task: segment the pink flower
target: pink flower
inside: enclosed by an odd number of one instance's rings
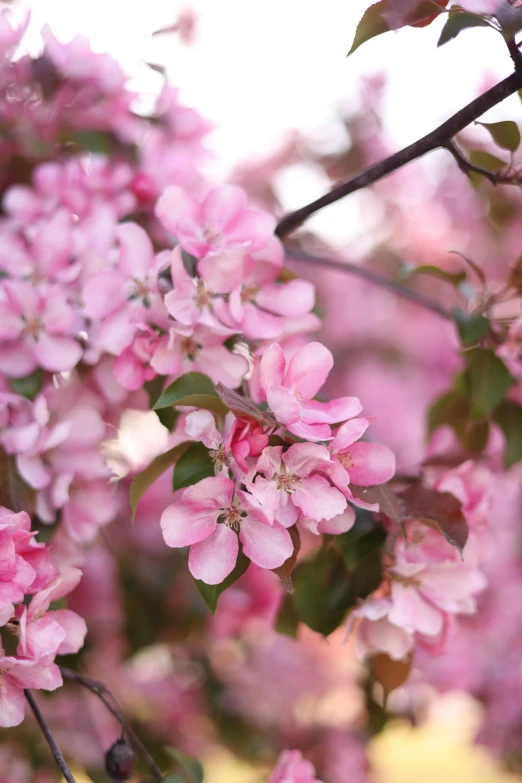
[[[369,424],[368,419],[356,418],[343,424],[337,431],[333,439],[328,443],[327,447],[334,461],[340,464],[348,474],[350,483],[362,486],[368,486],[385,483],[392,477],[395,471],[395,458],[393,452],[387,447],[381,444],[361,441],[356,443],[366,430]],[[338,488],[343,489],[341,483]]]
[[[234,482],[226,478],[217,477],[205,479],[183,491],[180,500],[167,507],[161,516],[161,525],[167,545],[173,547],[190,546],[189,569],[193,576],[209,584],[219,584],[230,574],[235,565],[238,553],[238,534],[243,547],[243,552],[259,567],[271,569],[280,566],[292,554],[293,544],[287,531],[277,523],[270,525],[258,510],[249,505],[248,493],[238,492],[239,502],[234,500]]]
[[[233,245],[242,245],[256,251],[268,243],[275,227],[275,219],[266,213],[247,209],[245,193],[234,185],[211,189],[201,204],[194,196],[178,187],[173,186],[166,189],[157,204],[156,213],[167,230],[176,237],[183,248],[200,260],[210,252],[226,249]]]
[[[286,527],[293,525],[301,515],[319,523],[323,520],[330,520],[344,512],[347,506],[346,499],[340,491],[331,485],[325,475],[330,465],[330,456],[327,448],[318,444],[305,443],[292,445],[284,454],[282,446],[266,447],[251,471],[251,475],[260,474],[248,487],[267,515],[273,518]]]
[[[28,688],[37,689],[54,690],[64,684],[58,666],[53,663],[43,663],[39,661],[11,656],[5,656],[0,649],[0,726],[6,727],[17,726],[23,721],[25,704],[24,689]]]
[[[388,598],[374,598],[364,602],[360,607],[351,611],[347,621],[347,632],[349,633],[356,627],[356,647],[359,658],[363,658],[383,652],[396,661],[405,658],[413,645],[413,637],[410,632],[390,621],[389,614],[392,607],[392,601]]]
[[[51,287],[44,293],[36,290],[31,284],[19,281],[5,281],[0,288],[0,306],[2,310],[2,317],[0,325],[0,370],[11,377],[23,377],[29,374],[39,366],[52,372],[60,372],[72,369],[78,362],[82,355],[81,346],[73,336],[78,330],[78,321],[74,312],[59,289]]]
[[[297,750],[283,750],[269,778],[268,783],[322,783],[315,776],[315,768],[311,763],[303,758],[301,752]]]
[[[333,365],[333,356],[321,343],[312,342],[299,349],[287,363],[282,348],[277,344],[272,344],[263,354],[260,365],[260,397],[267,402],[277,420],[297,436],[313,441],[330,439],[331,435],[331,424],[340,422],[357,415],[363,408],[356,397],[339,398],[326,403],[316,402],[313,398],[324,383]]]

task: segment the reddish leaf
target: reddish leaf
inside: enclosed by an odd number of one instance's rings
[[[399,660],[395,660],[391,658],[384,652],[370,658],[371,673],[374,680],[382,685],[384,690],[385,698],[394,690],[401,686],[408,678],[411,670],[412,658],[411,653],[407,658]]]
[[[413,519],[419,520],[441,532],[448,542],[457,548],[461,554],[468,538],[468,525],[463,515],[460,501],[452,494],[445,492],[438,492],[418,484],[409,487],[398,496],[404,520]]]
[[[289,593],[293,593],[293,587],[291,577],[292,571],[294,570],[301,545],[300,536],[297,526],[293,525],[288,531],[292,539],[294,546],[294,550],[291,556],[279,567],[272,570],[280,579],[286,591]]]
[[[366,503],[371,504],[377,503],[381,512],[393,520],[402,525],[402,518],[401,509],[399,505],[395,494],[388,484],[377,485],[372,487],[362,487],[350,484],[350,489],[355,497],[362,500]]]
[[[225,406],[235,414],[238,418],[254,420],[271,427],[277,426],[276,420],[268,414],[261,411],[250,401],[220,383],[216,385],[217,393]]]
[[[29,515],[33,515],[35,510],[35,491],[25,483],[21,477],[16,467],[15,458],[0,449],[0,506],[4,506],[9,509],[15,512],[26,511]]]

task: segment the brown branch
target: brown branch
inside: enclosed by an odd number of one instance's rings
[[[285,245],[286,255],[296,260],[336,270],[346,274],[355,275],[394,293],[399,296],[417,305],[422,307],[447,320],[452,320],[451,312],[421,293],[417,292],[364,267],[349,263],[337,261],[313,255],[293,246]]]
[[[121,707],[118,700],[107,687],[103,682],[92,679],[66,667],[60,666],[60,670],[64,679],[77,683],[88,689],[99,698],[115,718],[120,722],[123,732],[125,732],[129,741],[139,752],[147,764],[154,778],[158,781],[163,781],[163,776],[159,768],[143,743],[126,721]]]
[[[459,168],[464,174],[476,173],[488,179],[494,185],[502,184],[520,186],[522,183],[522,179],[519,174],[513,175],[501,172],[493,172],[471,163],[462,153],[453,141],[448,141],[444,146],[452,155],[456,161]]]
[[[371,166],[348,180],[313,202],[283,217],[276,228],[276,234],[282,239],[300,226],[306,219],[319,210],[358,190],[362,189],[378,181],[412,161],[440,147],[446,146],[453,137],[486,112],[522,87],[522,68],[518,70],[467,105],[438,127],[420,139],[385,159]]]
[[[513,38],[506,40],[507,47],[514,64],[516,72],[522,69],[522,55],[517,44]]]
[[[38,706],[30,690],[26,689],[24,691],[25,697],[31,708],[49,746],[55,761],[67,783],[76,783],[75,779],[70,771],[56,742],[45,719]]]

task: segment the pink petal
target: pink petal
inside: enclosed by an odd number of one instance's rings
[[[359,400],[354,397],[344,397],[335,399],[329,402],[324,403],[312,400],[306,403],[302,407],[301,419],[306,423],[323,423],[334,424],[345,420],[351,418],[361,412],[362,406]]]
[[[204,541],[191,546],[189,557],[189,569],[194,578],[199,579],[208,584],[219,584],[231,573],[235,566],[239,547],[237,535],[228,527],[224,524],[220,524],[212,535]]]
[[[242,313],[239,315],[235,315],[238,323],[238,327],[243,335],[249,339],[258,340],[274,339],[280,336],[283,330],[284,323],[282,318],[260,309],[248,301],[242,308]]]
[[[312,342],[297,351],[290,360],[285,378],[284,385],[299,393],[304,400],[311,400],[323,385],[333,365],[333,357],[329,350],[319,342]]]
[[[289,472],[295,474],[300,477],[308,476],[314,470],[320,470],[324,469],[326,463],[330,463],[330,454],[327,448],[318,444],[306,443],[299,443],[291,446],[283,455],[283,460]]]
[[[264,351],[260,364],[260,390],[262,395],[262,399],[266,400],[267,390],[272,387],[278,387],[282,385],[286,362],[282,348],[277,343],[273,343]]]
[[[329,440],[331,436],[331,427],[327,424],[308,424],[300,420],[293,423],[287,424],[289,431],[301,438],[311,441],[318,441]]]
[[[216,427],[214,417],[210,411],[202,410],[194,411],[187,415],[185,423],[185,432],[189,437],[203,442],[206,447],[210,449],[217,449],[222,441],[222,437]]]
[[[177,237],[181,225],[184,233],[197,235],[201,230],[201,224],[199,218],[199,204],[195,198],[191,194],[176,186],[169,186],[164,192],[157,203],[155,211],[156,215],[168,232]],[[193,252],[188,247],[188,252]]]
[[[5,582],[13,577],[16,567],[16,561],[14,541],[11,535],[6,531],[0,531],[0,580]]]
[[[216,508],[197,514],[185,504],[172,504],[165,509],[161,516],[160,523],[165,541],[169,547],[183,547],[203,541],[212,535],[216,527],[220,509]]]
[[[245,210],[234,220],[228,224],[226,231],[226,238],[229,243],[244,243],[249,245],[252,250],[261,250],[269,242],[273,235],[276,224],[274,217],[268,213],[256,210]]]
[[[278,421],[288,425],[298,421],[301,413],[301,405],[292,392],[292,391],[282,386],[268,388],[266,397],[269,407]]]
[[[9,376],[17,378],[24,377],[30,374],[37,366],[31,343],[28,341],[21,339],[14,342],[1,344],[0,347],[0,371]]]
[[[351,445],[356,441],[360,439],[369,425],[368,419],[360,418],[358,419],[353,419],[344,423],[338,430],[335,436],[328,446],[332,452],[337,452]]]
[[[352,528],[355,522],[355,510],[350,506],[347,507],[343,513],[329,520],[323,520],[318,523],[318,532],[321,533],[335,535],[341,534],[346,532]]]
[[[60,625],[66,635],[64,639],[58,648],[57,653],[61,655],[66,654],[77,653],[83,645],[87,630],[87,626],[85,620],[73,611],[64,609],[62,610],[54,610],[49,615],[56,623]]]
[[[315,288],[313,284],[307,281],[296,279],[283,284],[270,284],[263,286],[256,295],[255,300],[259,306],[271,312],[279,314],[286,317],[298,317],[311,311],[314,305],[315,299]]]
[[[393,452],[387,447],[381,444],[366,442],[361,441],[353,444],[349,450],[349,454],[354,464],[348,467],[351,482],[363,486],[386,483],[394,474],[395,470],[395,458]]]
[[[406,586],[397,582],[392,582],[392,606],[388,614],[389,621],[410,633],[418,632],[428,636],[437,636],[441,633],[443,626],[443,618],[442,613],[426,601],[422,597],[414,587]]]
[[[39,456],[31,457],[21,455],[17,457],[17,467],[22,477],[27,484],[35,489],[42,489],[49,485],[51,478],[51,473]]]
[[[245,209],[246,203],[246,198],[244,193],[240,188],[233,186],[223,186],[209,191],[202,204],[202,214],[205,227],[220,235],[224,233],[229,223],[235,219]]]
[[[244,247],[238,246],[231,246],[224,249],[206,255],[198,264],[198,272],[201,277],[209,289],[214,293],[223,294],[229,293],[243,282],[244,274],[244,269],[246,254]]]
[[[121,308],[127,298],[125,292],[125,277],[117,270],[106,270],[100,272],[85,284],[83,291],[84,311],[87,317],[96,319],[103,318]]]
[[[54,372],[60,372],[70,370],[80,361],[83,352],[81,347],[77,341],[71,338],[58,336],[51,336],[45,332],[41,332],[35,344],[34,351],[35,356],[41,366],[45,369]]]
[[[283,564],[293,553],[293,544],[289,533],[284,527],[276,522],[270,525],[262,521],[254,512],[242,520],[239,536],[242,542],[244,554],[258,566],[270,569],[275,568]]]
[[[22,687],[19,686],[8,677],[2,677],[3,681],[0,688],[0,726],[5,727],[11,727],[19,725],[23,721],[24,717],[25,698]]]
[[[196,484],[187,488],[184,492],[182,498],[183,504],[188,506],[194,512],[222,509],[227,508],[231,505],[234,492],[234,482],[229,479],[220,477],[209,477],[203,479]]]
[[[331,486],[329,482],[324,478],[320,476],[312,476],[301,480],[300,484],[296,487],[292,497],[293,503],[301,509],[304,514],[318,522],[323,519],[330,519],[342,513],[347,508],[347,501],[341,492],[337,489]]]
[[[51,655],[55,655],[58,648],[66,637],[66,633],[59,623],[55,622],[50,613],[43,617],[32,622],[27,625],[26,639],[21,638],[18,653],[36,659]]]
[[[120,250],[119,265],[129,278],[133,278],[139,280],[145,280],[148,276],[153,268],[154,264],[154,252],[153,247],[148,235],[145,230],[135,223],[131,222],[127,222],[118,226],[116,231],[120,244]]]

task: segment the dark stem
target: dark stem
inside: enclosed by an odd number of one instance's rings
[[[64,679],[77,683],[88,689],[99,698],[110,712],[121,723],[122,731],[126,734],[129,741],[142,756],[153,776],[158,781],[163,781],[163,776],[159,768],[143,743],[126,721],[121,707],[117,699],[103,682],[98,681],[85,676],[73,670],[60,666],[60,670]]]
[[[285,251],[288,256],[296,260],[336,270],[348,274],[357,276],[388,290],[405,299],[426,309],[447,320],[452,320],[451,312],[424,295],[376,273],[366,268],[349,263],[337,261],[313,255],[293,246],[285,245]]]
[[[410,145],[356,175],[313,202],[283,217],[276,228],[276,234],[282,239],[297,228],[310,216],[324,207],[356,191],[366,187],[385,177],[410,162],[442,146],[446,146],[448,141],[491,108],[522,88],[522,68],[500,82],[459,111],[433,131]]]
[[[522,184],[522,180],[519,174],[511,175],[507,173],[497,172],[493,172],[471,163],[458,148],[454,142],[448,141],[444,146],[452,155],[461,171],[467,175],[474,173],[478,174],[488,179],[493,185],[504,184],[520,186]]]
[[[52,752],[55,761],[67,783],[76,783],[75,779],[69,769],[43,715],[40,710],[30,690],[25,689],[24,694],[31,708],[49,746]]]
[[[510,39],[506,41],[509,52],[514,64],[517,71],[522,69],[522,55],[514,39]]]

